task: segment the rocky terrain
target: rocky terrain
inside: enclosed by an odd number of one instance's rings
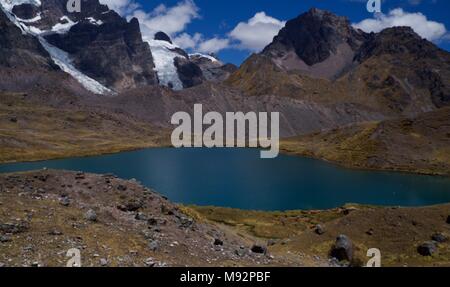
[[[450,229],[450,207],[446,205],[420,208],[382,208],[353,205],[326,211],[258,212],[209,207],[187,207],[174,204],[154,191],[141,185],[135,180],[123,180],[111,175],[98,175],[76,172],[48,170],[0,175],[0,266],[66,266],[69,259],[66,255],[69,249],[76,248],[81,251],[81,262],[83,266],[136,266],[149,267],[184,266],[364,266],[368,260],[366,253],[369,248],[377,248],[382,251],[382,266],[450,266],[450,250],[448,240]]]
[[[330,264],[360,266],[365,266],[370,258],[367,254],[368,249],[377,248],[381,253],[381,266],[388,267],[422,267],[427,266],[450,267],[450,247],[449,243],[450,227],[450,208],[449,204],[429,207],[410,208],[362,206],[353,204],[349,204],[343,207],[331,210],[318,211],[261,212],[255,211],[245,211],[222,208],[208,207],[193,207],[202,218],[243,234],[249,234],[257,238],[265,238],[268,243],[270,252],[275,256],[288,256],[292,258],[308,258],[323,259],[335,256],[343,262],[332,260]]]
[[[183,266],[300,266],[309,260],[317,265],[329,265],[328,260],[306,259],[272,256],[267,249],[265,241],[239,234],[211,223],[193,218],[187,208],[173,204],[165,198],[135,181],[118,179],[113,175],[97,175],[73,172],[45,170],[20,174],[5,174],[0,176],[0,266],[65,266],[69,258],[65,256],[69,249],[76,248],[81,251],[82,266],[139,266],[146,267]]]

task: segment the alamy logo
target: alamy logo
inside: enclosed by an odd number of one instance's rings
[[[369,0],[367,3],[367,11],[371,13],[381,13],[381,0]]]
[[[68,12],[71,13],[80,13],[81,11],[81,0],[68,0],[66,6]]]
[[[279,112],[274,112],[270,113],[270,120],[267,112],[262,112],[258,114],[254,112],[249,112],[245,114],[242,112],[226,112],[225,122],[221,113],[215,112],[208,112],[203,116],[202,104],[194,104],[194,117],[193,122],[189,113],[185,112],[178,112],[173,115],[171,121],[171,125],[179,125],[174,130],[171,137],[172,145],[177,148],[186,147],[243,147],[262,148],[261,154],[261,158],[274,158],[278,156],[279,152]],[[270,138],[269,135],[269,122],[270,124]]]
[[[67,251],[66,256],[70,258],[67,262],[66,266],[69,267],[81,267],[81,254],[80,250],[76,248],[72,248]]]
[[[380,250],[376,248],[372,248],[367,251],[367,257],[371,257],[371,259],[367,262],[366,267],[381,267],[381,252]]]

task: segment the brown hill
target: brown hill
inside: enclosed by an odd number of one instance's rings
[[[321,132],[284,140],[281,145],[283,150],[290,153],[321,158],[350,167],[374,169],[395,170],[433,174],[450,175],[450,108],[446,107],[432,112],[424,113],[416,117],[396,119],[379,122],[372,122]]]

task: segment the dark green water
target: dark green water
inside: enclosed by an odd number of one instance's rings
[[[189,204],[222,206],[246,209],[270,210],[321,209],[337,207],[347,203],[405,206],[418,206],[450,202],[450,178],[426,176],[389,172],[360,171],[344,169],[321,161],[305,158],[280,155],[274,160],[260,159],[258,150],[244,149],[184,149],[158,148],[110,155],[81,158],[75,158],[29,163],[5,164],[0,166],[0,172],[7,172],[31,170],[43,168],[61,169],[100,173],[113,173],[125,179],[135,178],[175,202]]]

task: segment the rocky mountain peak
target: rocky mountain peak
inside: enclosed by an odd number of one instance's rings
[[[369,35],[362,31],[354,29],[347,18],[336,15],[328,11],[313,8],[308,11],[289,21],[285,25],[274,38],[271,44],[266,47],[261,54],[271,59],[278,68],[287,71],[296,71],[313,78],[322,78],[332,80],[337,78],[351,68],[356,52],[366,40]]]
[[[352,51],[357,49],[365,38],[366,34],[353,28],[347,18],[336,15],[328,11],[313,8],[297,17],[287,22],[285,26],[274,39],[272,43],[263,51],[267,54],[278,55],[293,50],[300,59],[309,66],[322,62],[329,58],[333,54],[338,54],[340,48],[344,45],[348,45]]]
[[[436,58],[439,48],[432,43],[422,38],[409,27],[393,27],[385,29],[379,33],[371,33],[356,55],[355,60],[362,62],[372,56],[379,56],[385,54],[396,55],[400,54],[405,55],[410,54],[422,58]]]
[[[171,38],[165,33],[161,31],[157,32],[154,36],[155,41],[156,40],[170,42],[168,43],[173,44]]]

